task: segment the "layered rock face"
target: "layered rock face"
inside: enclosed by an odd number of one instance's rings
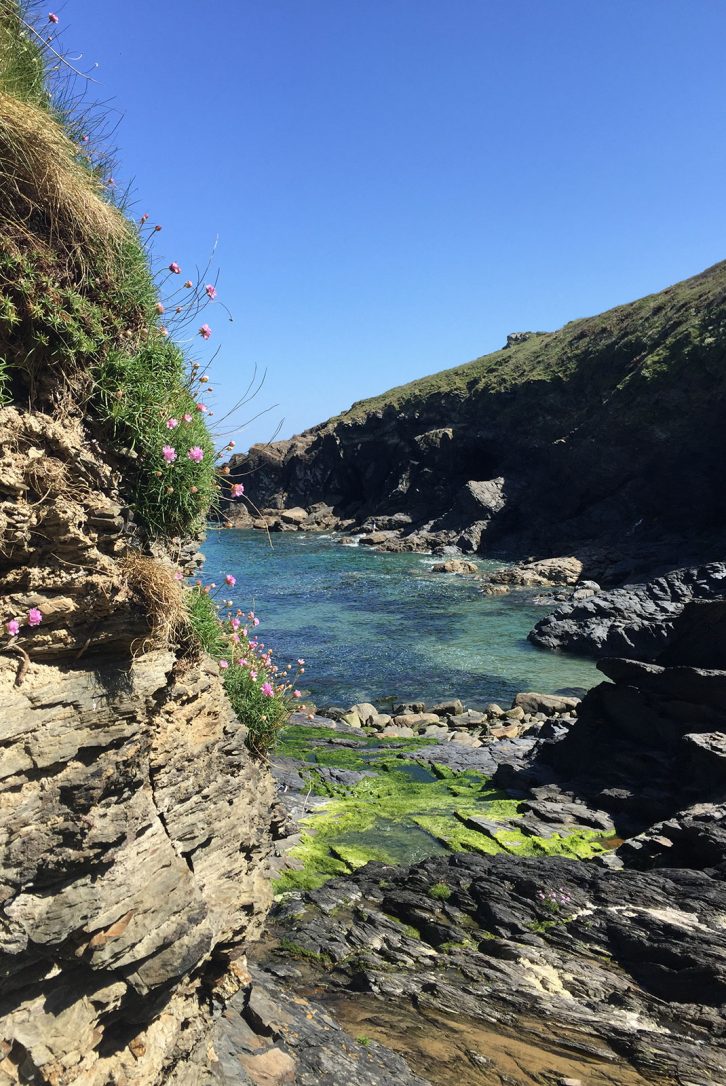
[[[366,530],[395,533],[395,539],[379,541],[382,546],[453,544],[468,552],[496,548],[513,554],[570,555],[608,540],[621,554],[645,544],[670,568],[694,560],[715,559],[726,530],[721,471],[726,452],[722,422],[725,388],[726,264],[719,264],[700,275],[631,305],[567,325],[558,332],[521,337],[499,352],[354,405],[348,412],[287,441],[252,448],[247,455],[232,457],[230,481],[242,480],[256,508],[271,511],[268,520],[276,527],[325,527],[352,522]],[[285,522],[282,509],[309,511],[309,521]]]
[[[213,1007],[250,981],[239,960],[247,942],[259,934],[270,900],[267,869],[271,849],[273,781],[245,748],[245,729],[234,717],[212,660],[177,649],[166,625],[179,588],[166,557],[141,557],[130,545],[129,513],[118,496],[119,477],[106,454],[84,438],[80,425],[6,408],[0,412],[0,604],[3,623],[17,618],[21,633],[0,646],[0,958],[3,980],[0,996],[0,1082],[50,1084],[193,1083],[215,1063],[207,1042]],[[41,611],[41,625],[26,622],[29,609]]]

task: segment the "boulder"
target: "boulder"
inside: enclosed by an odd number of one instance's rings
[[[439,716],[433,713],[406,713],[394,715],[393,722],[398,727],[422,728],[431,725],[438,726],[441,722]]]
[[[370,703],[357,703],[351,707],[349,715],[353,715],[357,717],[361,725],[366,726],[370,724],[379,714],[375,706]]]
[[[452,716],[456,716],[464,712],[464,704],[458,699],[454,699],[437,704],[431,707],[430,712],[440,717]]]
[[[516,695],[513,702],[513,707],[518,707],[528,714],[536,714],[541,713],[547,716],[560,715],[576,709],[581,699],[570,697],[543,694],[535,692],[524,692]]]
[[[294,507],[289,509],[284,509],[280,511],[279,516],[282,521],[287,524],[298,525],[302,524],[308,517],[308,511],[301,507]]]
[[[583,571],[583,564],[578,558],[570,556],[528,561],[493,571],[485,580],[487,585],[496,585],[514,588],[576,585]]]
[[[437,563],[432,566],[432,572],[437,573],[446,573],[464,575],[479,573],[479,568],[475,563],[466,561],[461,559],[449,559],[443,562]]]

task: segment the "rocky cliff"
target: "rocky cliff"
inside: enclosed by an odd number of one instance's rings
[[[231,479],[245,483],[250,500],[274,522],[281,509],[296,507],[297,524],[306,527],[343,523],[397,532],[407,545],[455,544],[466,550],[552,555],[577,553],[607,542],[619,550],[660,547],[661,563],[716,558],[726,529],[726,509],[719,477],[726,450],[722,421],[726,388],[726,262],[659,293],[592,318],[572,322],[557,332],[511,337],[505,349],[354,405],[348,412],[287,441],[256,447],[230,461]],[[297,526],[293,517],[279,522],[280,527]]]
[[[0,411],[0,597],[4,614],[21,616],[21,631],[0,649],[0,872],[2,1083],[192,1082],[188,1061],[206,1065],[209,1053],[195,1053],[210,1019],[210,996],[220,984],[234,990],[245,943],[259,933],[270,899],[266,867],[271,850],[273,787],[265,768],[253,762],[244,742],[246,730],[231,712],[214,661],[170,641],[154,608],[162,594],[168,607],[179,588],[168,563],[149,557],[143,563],[129,544],[119,476],[84,435],[82,427],[8,407]],[[22,620],[34,608],[43,615],[35,629]]]

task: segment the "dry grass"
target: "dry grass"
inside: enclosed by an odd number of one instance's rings
[[[102,184],[80,161],[75,147],[59,123],[43,110],[0,91],[0,216],[4,244],[15,242],[22,249],[30,242],[35,250],[40,245],[52,252],[55,261],[61,254],[76,277],[84,273],[89,263],[89,249],[95,258],[114,252],[128,235],[129,227],[121,214],[104,198]]]
[[[141,647],[142,652],[152,648],[166,647],[175,642],[188,623],[184,589],[182,583],[176,580],[170,568],[157,560],[133,551],[119,561],[121,572],[134,595],[145,609],[149,622],[150,636]]]

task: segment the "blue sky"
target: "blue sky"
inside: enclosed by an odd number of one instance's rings
[[[277,403],[268,414],[233,433],[240,447],[269,438],[281,417],[283,437],[323,420],[353,401],[498,348],[511,331],[549,328],[664,287],[724,258],[726,5],[708,0],[401,0],[152,0],[112,4],[103,0],[65,0],[57,6],[66,46],[86,66],[98,61],[94,93],[120,111],[118,183],[134,182],[137,210],[164,224],[155,251],[160,263],[203,264],[218,235],[219,294],[235,316],[232,324],[216,303],[204,314],[214,332],[210,345],[193,344],[202,360],[218,345],[214,382],[218,417],[247,385],[254,364],[267,371],[267,382],[246,416]]]

